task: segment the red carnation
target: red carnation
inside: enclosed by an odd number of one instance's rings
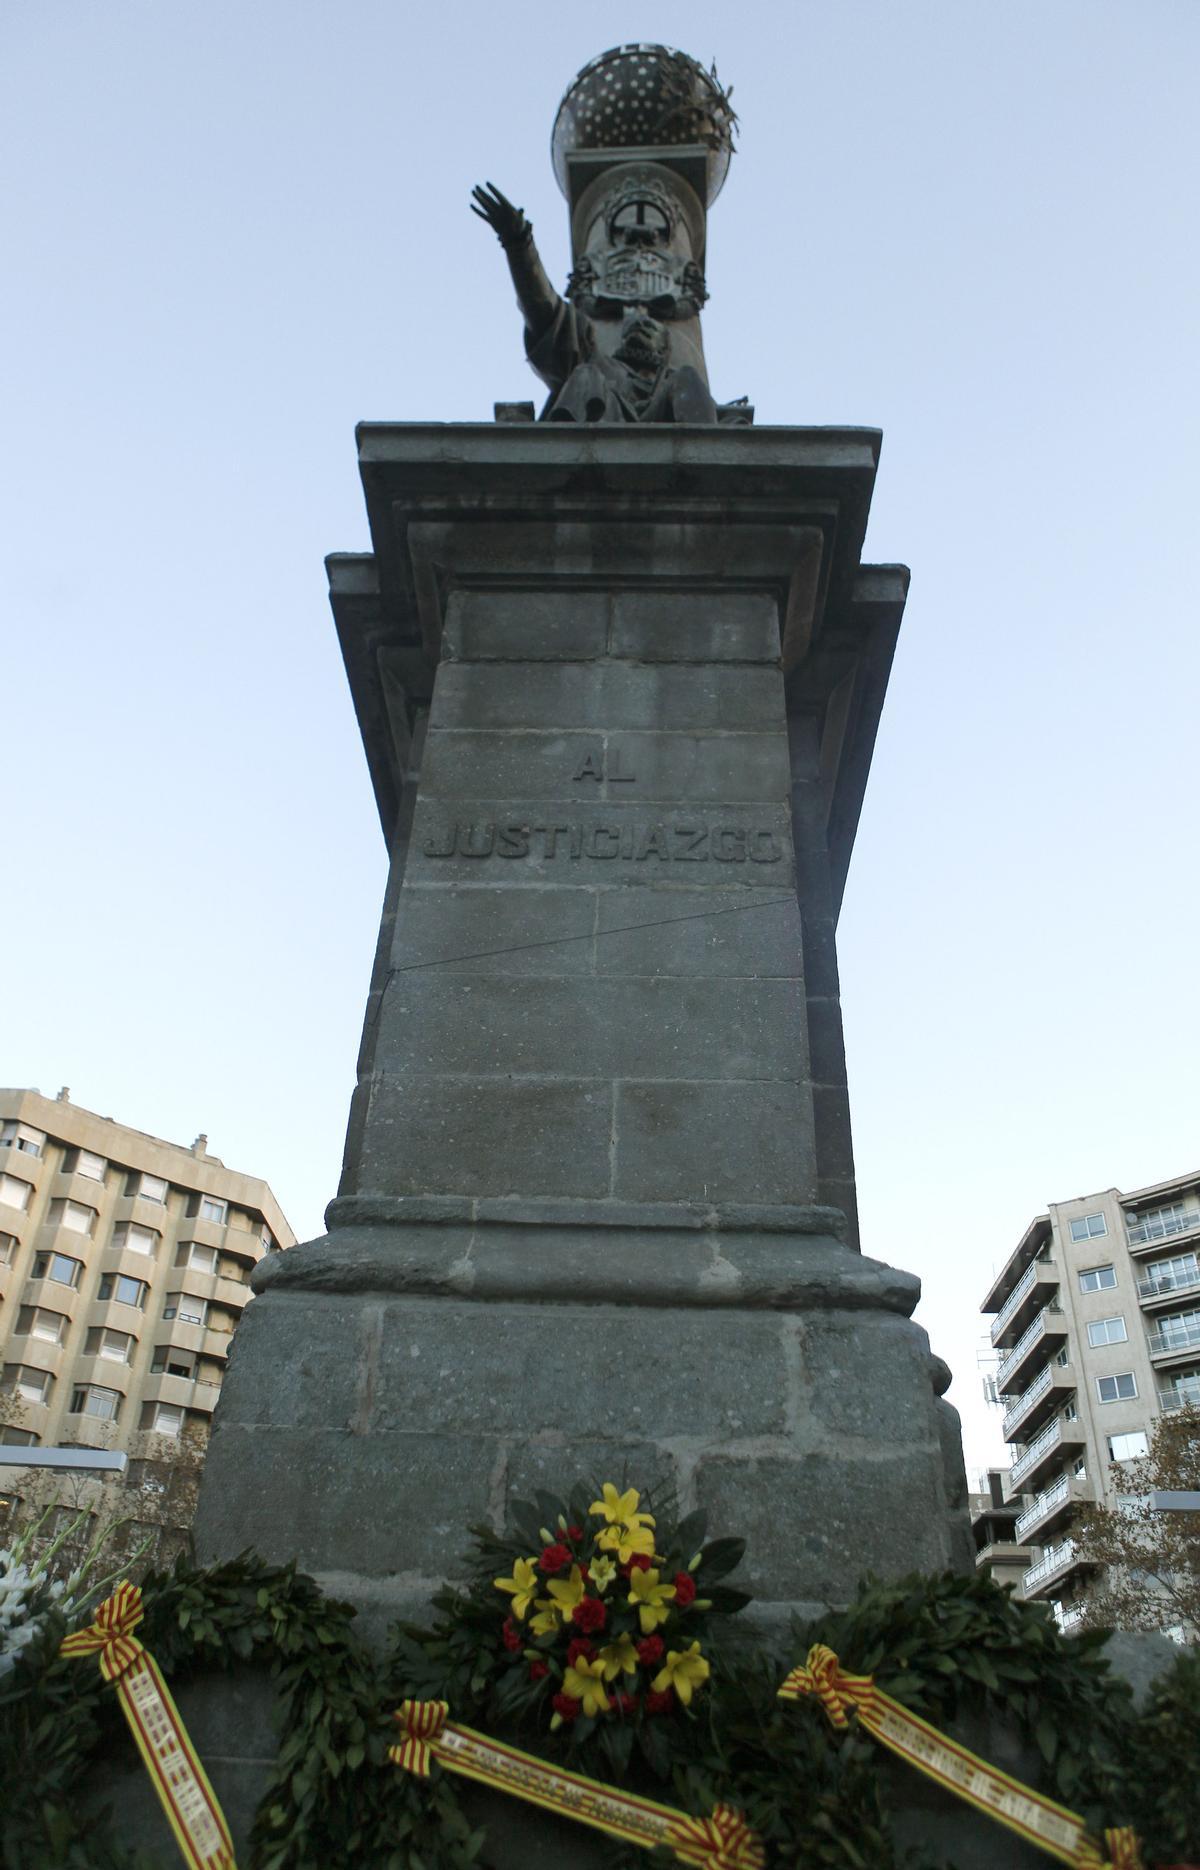
[[[621,1713],[626,1715],[634,1713],[638,1706],[638,1697],[632,1694],[621,1692],[616,1697]]]
[[[676,1593],[675,1600],[675,1608],[680,1609],[688,1607],[695,1599],[697,1592],[696,1584],[693,1576],[687,1572],[677,1572],[674,1578]]]
[[[642,1664],[647,1667],[651,1667],[660,1661],[664,1653],[664,1641],[659,1635],[650,1635],[640,1640],[636,1646],[637,1655]]]
[[[572,1622],[580,1629],[587,1632],[598,1632],[604,1629],[608,1617],[604,1604],[597,1598],[584,1597],[574,1608],[572,1614]]]
[[[529,1670],[529,1679],[535,1681],[543,1679],[549,1672],[549,1664],[543,1660],[535,1660],[530,1663]]]
[[[539,1567],[545,1574],[554,1574],[572,1562],[572,1554],[566,1546],[560,1543],[554,1543],[544,1548],[539,1558]]]
[[[577,1718],[581,1710],[582,1702],[562,1692],[558,1692],[552,1698],[553,1709],[566,1721],[572,1721]]]
[[[595,1645],[586,1638],[575,1638],[569,1645],[566,1658],[567,1666],[574,1666],[581,1656],[591,1660],[595,1654]]]
[[[669,1688],[659,1692],[648,1691],[645,1697],[645,1707],[647,1715],[652,1715],[669,1712],[674,1704],[674,1692]]]
[[[521,1635],[516,1629],[511,1616],[505,1618],[502,1628],[502,1638],[505,1649],[513,1653],[519,1651],[523,1646],[523,1639]]]
[[[566,1535],[569,1540],[575,1543],[580,1542],[584,1536],[584,1528],[576,1524],[572,1524],[568,1526]]]
[[[653,1562],[651,1554],[639,1553],[632,1555],[627,1565],[622,1567],[623,1574],[628,1577],[634,1569],[643,1570],[651,1568]]]

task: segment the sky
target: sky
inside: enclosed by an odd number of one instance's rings
[[[0,1075],[188,1145],[201,1129],[227,1165],[266,1177],[302,1239],[335,1191],[385,872],[384,849],[327,602],[323,555],[369,546],[352,433],[358,419],[477,421],[534,392],[501,252],[466,207],[472,183],[490,177],[531,215],[551,277],[566,280],[569,228],[547,155],[557,100],[583,62],[624,40],[659,40],[715,62],[741,116],[740,148],[709,225],[706,349],[717,396],[750,395],[761,423],[879,426],[885,437],[865,556],[912,565],[913,582],[841,919],[841,965],[865,1250],[922,1276],[921,1320],[952,1367],[970,1469],[1000,1458],[998,1417],[981,1396],[979,1300],[1031,1217],[1053,1199],[1149,1183],[1199,1166],[1195,742],[1200,670],[1192,576],[1198,422],[1195,87],[1200,17],[1192,0],[841,0],[746,0],[549,9],[526,0],[427,9],[394,0],[0,0],[0,230],[9,267],[0,306],[0,544],[3,564],[1,694],[6,783]]]

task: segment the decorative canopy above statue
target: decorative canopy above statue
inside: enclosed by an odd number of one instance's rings
[[[717,406],[708,387],[699,314],[708,296],[704,276],[707,210],[723,183],[732,151],[736,115],[718,79],[685,54],[654,45],[630,45],[605,53],[586,66],[569,88],[559,109],[551,144],[555,173],[572,209],[573,268],[564,296],[548,282],[526,217],[492,184],[474,189],[473,210],[491,225],[505,250],[524,319],[527,360],[551,391],[541,419],[583,423],[654,422],[746,425],[753,417],[745,401]]]

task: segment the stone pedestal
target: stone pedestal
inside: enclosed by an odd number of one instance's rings
[[[880,438],[868,430],[386,426],[358,433],[374,554],[330,560],[333,602],[392,862],[340,1192],[327,1214],[329,1234],[260,1266],[216,1417],[197,1528],[206,1559],[254,1546],[270,1560],[290,1558],[383,1617],[417,1608],[455,1567],[468,1522],[503,1520],[506,1498],[584,1478],[674,1483],[685,1507],[707,1505],[714,1530],[748,1537],[747,1584],[768,1614],[847,1597],[859,1575],[966,1562],[965,1494],[957,1434],[924,1333],[909,1321],[917,1283],[856,1251],[853,1172],[834,941],[835,921],[908,574],[858,562]]]

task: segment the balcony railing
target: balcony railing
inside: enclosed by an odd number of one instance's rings
[[[1020,1543],[1028,1529],[1035,1525],[1050,1510],[1070,1496],[1070,1476],[1064,1475],[1050,1487],[1036,1497],[1029,1507],[1017,1518],[1014,1528],[1014,1536]]]
[[[1033,1289],[1036,1283],[1038,1262],[1034,1261],[1027,1267],[993,1321],[990,1333],[993,1346],[1001,1335],[1014,1314],[1024,1299]]]
[[[1152,1298],[1166,1294],[1181,1293],[1200,1288],[1200,1265],[1193,1270],[1182,1272],[1151,1272],[1137,1279],[1137,1289],[1140,1298]]]
[[[1011,1403],[1006,1410],[1003,1420],[1003,1432],[1006,1438],[1010,1427],[1017,1422],[1031,1405],[1051,1387],[1053,1379],[1053,1365],[1047,1364],[1024,1392]]]
[[[1149,1333],[1149,1346],[1151,1355],[1164,1354],[1188,1350],[1200,1345],[1200,1318],[1194,1318],[1183,1324],[1162,1327]]]
[[[1026,1571],[1021,1582],[1021,1594],[1026,1598],[1055,1573],[1074,1559],[1076,1547],[1073,1541],[1067,1538],[1057,1546],[1049,1548],[1041,1560]]]
[[[1057,1445],[1062,1439],[1062,1424],[1056,1417],[1026,1448],[1010,1468],[1008,1490],[1010,1494],[1018,1490],[1021,1480],[1034,1468],[1047,1452]]]
[[[1177,1411],[1190,1405],[1200,1407],[1200,1375],[1184,1379],[1175,1385],[1159,1389],[1158,1394],[1161,1409],[1166,1413]]]
[[[1054,1308],[1046,1307],[1036,1317],[998,1368],[996,1380],[998,1388],[1003,1391],[1007,1378],[1018,1368],[1030,1349],[1043,1337],[1052,1321],[1061,1318],[1061,1313]]]
[[[1069,1633],[1083,1622],[1086,1614],[1085,1607],[1077,1605],[1060,1609],[1057,1617],[1058,1627],[1063,1634]]]
[[[1191,1210],[1178,1215],[1151,1217],[1128,1225],[1128,1238],[1131,1246],[1138,1246],[1192,1231],[1200,1226],[1200,1210]]]

